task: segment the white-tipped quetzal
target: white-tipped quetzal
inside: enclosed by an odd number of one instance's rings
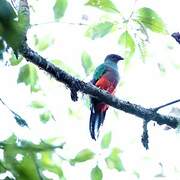
[[[106,57],[103,64],[99,65],[96,69],[94,73],[93,78],[91,82],[96,86],[101,89],[105,90],[111,94],[113,95],[120,78],[119,75],[118,68],[117,64],[119,60],[123,60],[124,59],[120,56],[115,54],[111,54],[107,56]],[[96,140],[99,134],[99,129],[101,125],[103,125],[107,109],[108,109],[109,105],[105,104],[104,102],[92,97],[91,98],[91,105],[90,110],[91,110],[89,126],[90,134],[92,138],[92,139]]]

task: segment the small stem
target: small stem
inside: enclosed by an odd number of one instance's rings
[[[166,104],[160,106],[153,109],[154,111],[155,112],[156,112],[162,108],[163,108],[170,105],[180,102],[180,99],[173,101]]]
[[[13,111],[6,105],[4,101],[0,98],[1,103],[11,112]]]
[[[33,24],[31,24],[30,27],[42,25],[55,24],[57,23],[62,24],[72,25],[81,26],[86,26],[90,25],[85,23],[79,22],[80,23],[70,22],[66,22],[60,21],[62,22],[52,21],[48,21],[50,22],[45,22],[41,23],[37,24],[39,23]]]
[[[132,11],[128,19],[128,21],[131,19],[134,13],[135,8],[137,1],[138,0],[135,0],[133,6]]]

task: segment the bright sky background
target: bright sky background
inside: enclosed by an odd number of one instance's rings
[[[67,141],[66,152],[65,156],[71,157],[84,148],[89,147],[100,153],[99,145],[100,141],[94,142],[90,139],[88,130],[89,110],[85,107],[81,99],[76,103],[71,102],[68,90],[61,84],[53,80],[49,81],[49,76],[45,73],[41,71],[41,84],[45,90],[47,96],[30,94],[28,88],[21,84],[16,85],[17,73],[16,67],[3,67],[0,71],[0,80],[1,84],[0,93],[0,97],[16,112],[22,115],[30,123],[31,130],[23,129],[18,127],[5,107],[0,103],[1,114],[0,115],[1,125],[0,129],[1,133],[0,139],[3,140],[14,131],[21,137],[35,141],[41,138],[57,136],[61,136],[63,140]],[[118,118],[114,117],[113,108],[109,108],[105,123],[101,132],[101,137],[106,132],[113,131],[113,138],[112,147],[117,146],[123,151],[122,158],[126,171],[122,173],[112,170],[103,171],[105,180],[113,179],[136,180],[136,176],[131,172],[136,171],[141,174],[141,180],[155,180],[154,175],[160,173],[160,166],[158,163],[163,163],[164,173],[167,177],[158,179],[169,180],[180,180],[180,158],[179,154],[180,150],[180,136],[173,130],[165,131],[163,127],[155,126],[151,122],[149,126],[150,146],[150,151],[145,151],[140,141],[142,132],[142,120],[128,114],[121,112],[118,113]],[[60,24],[47,22],[53,22],[53,14],[52,7],[55,1],[45,0],[47,1],[39,0],[40,1],[30,0],[31,4],[35,7],[36,11],[31,13],[31,24],[37,24],[48,23],[47,24],[32,27],[29,31],[28,42],[33,46],[32,38],[34,33],[40,37],[49,36],[55,39],[54,45],[49,48],[41,54],[48,59],[60,59],[75,71],[82,75],[82,79],[87,81],[91,78],[85,78],[81,62],[81,54],[85,49],[92,57],[93,62],[96,66],[101,63],[106,55],[110,53],[116,53],[121,54],[117,41],[120,34],[116,32],[103,38],[93,41],[83,36],[88,26],[72,25],[68,23],[78,23],[82,22],[90,24],[98,21],[100,16],[105,15],[103,12],[89,7],[84,7],[85,0],[81,0],[77,1],[69,0],[69,5],[66,13]],[[155,107],[179,98],[180,86],[179,82],[180,76],[179,70],[175,69],[173,64],[179,64],[180,46],[169,36],[164,36],[157,34],[152,34],[150,38],[150,43],[148,47],[149,55],[145,63],[142,63],[138,54],[131,60],[131,64],[128,70],[124,70],[124,64],[119,64],[122,85],[117,91],[116,95],[121,99],[127,100],[148,107]],[[156,1],[152,0],[137,0],[135,8],[146,6],[152,8],[158,12],[164,20],[168,27],[169,33],[180,31],[179,11],[180,1],[176,0],[160,0]],[[49,122],[46,126],[39,123],[38,114],[28,107],[32,99],[42,99],[42,100],[48,103],[48,107],[54,114],[56,121]],[[95,164],[97,160],[93,160],[92,162],[81,164],[70,169],[68,164],[64,164],[65,173],[68,180],[72,180],[76,179],[81,180],[87,179],[89,171]],[[130,14],[134,5],[134,0],[113,0],[123,14]],[[70,106],[77,114],[75,118],[68,115],[66,105]],[[104,163],[101,159],[110,152],[104,152],[102,156],[97,157],[102,168],[106,169]],[[158,69],[158,63],[163,63],[167,73],[163,74]],[[162,113],[169,113],[172,107],[162,109]],[[83,15],[88,15],[88,21],[82,20]],[[180,107],[179,103],[174,105],[174,107]]]

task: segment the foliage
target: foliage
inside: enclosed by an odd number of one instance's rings
[[[144,26],[155,32],[161,33],[165,33],[166,34],[167,32],[167,28],[166,30],[165,23],[163,21],[155,11],[149,8],[145,7],[138,9],[137,14],[137,19],[142,23],[143,23]]]
[[[95,7],[108,12],[112,12],[119,13],[119,11],[112,1],[110,0],[90,0],[85,4],[87,5]]]
[[[54,40],[51,36],[46,36],[48,35],[45,36],[40,38],[39,36],[39,38],[36,36],[34,36],[35,45],[38,51],[44,51],[53,44]]]
[[[122,33],[119,39],[119,43],[124,49],[124,53],[125,51],[124,55],[126,56],[124,56],[126,59],[126,63],[127,65],[129,61],[132,57],[135,52],[135,48],[136,48],[135,42],[131,35],[130,35],[128,31],[126,31]]]
[[[79,148],[78,152],[73,151],[73,155],[66,155],[67,149],[63,149],[65,144],[54,145],[54,140],[43,140],[36,144],[19,138],[15,134],[0,143],[0,148],[3,152],[3,157],[0,161],[0,172],[1,174],[7,171],[12,173],[13,177],[19,180],[29,179],[36,180],[48,179],[44,172],[45,171],[51,172],[58,176],[59,179],[66,179],[66,175],[64,167],[77,168],[80,164],[84,166],[89,163],[93,164],[89,172],[92,180],[102,180],[105,175],[104,171],[106,170],[102,164],[104,163],[106,168],[116,170],[118,174],[126,170],[121,156],[123,153],[119,147],[114,147],[113,142],[113,132],[108,132],[101,138],[100,143],[94,142],[98,145],[98,150],[91,147],[84,147],[78,144]],[[165,23],[156,11],[148,7],[143,7],[132,9],[128,18],[123,15],[120,11],[121,3],[117,5],[110,0],[89,0],[84,4],[82,4],[83,8],[95,9],[101,9],[102,17],[84,27],[85,31],[84,35],[87,40],[92,40],[94,44],[102,38],[112,36],[116,33],[118,37],[114,43],[117,43],[125,59],[125,64],[127,68],[138,51],[141,55],[141,60],[144,62],[148,53],[146,46],[150,41],[152,32],[154,33],[169,34]],[[5,59],[3,54],[7,51],[10,55],[8,59],[9,64],[18,70],[17,83],[26,85],[30,89],[32,97],[43,96],[44,99],[48,97],[46,93],[52,91],[47,88],[43,89],[40,85],[42,75],[34,65],[27,63],[25,65],[22,57],[17,57],[8,50],[10,46],[16,54],[22,40],[22,29],[17,20],[17,15],[11,4],[5,0],[0,0],[0,59]],[[51,124],[51,120],[55,120],[52,110],[46,101],[40,101],[36,97],[31,103],[27,103],[33,111],[32,118],[33,119],[34,114],[38,114],[39,120],[43,125]],[[52,48],[57,38],[53,38],[53,33],[50,35],[39,36],[35,34],[32,39],[35,49],[41,53],[46,53]],[[85,47],[80,56],[79,61],[74,59],[72,63],[80,62],[84,71],[85,78],[92,74],[95,68],[95,62],[90,53]],[[52,6],[53,15],[56,23],[61,23],[60,19],[66,15],[66,11],[70,3],[68,0],[56,0]],[[75,66],[71,67],[64,61],[58,58],[56,58],[50,61],[55,65],[70,73],[71,75],[82,78],[81,74],[75,70]],[[73,106],[69,105],[67,110],[69,119],[73,117],[79,119],[81,112],[77,107],[73,108]],[[28,127],[26,120],[16,113],[11,111],[14,118],[19,125]],[[63,95],[59,95],[56,100],[60,102]],[[165,71],[162,65],[158,69]],[[58,49],[57,51],[63,51],[63,49]],[[59,113],[60,118],[64,117]],[[85,99],[87,105],[88,100]],[[61,37],[64,35],[57,35]],[[109,47],[114,46],[110,44]],[[67,140],[67,145],[69,145]]]
[[[24,83],[25,85],[29,85],[31,89],[31,91],[35,91],[37,90],[36,86],[37,88],[38,78],[38,74],[36,69],[34,65],[30,64],[25,64],[27,65],[22,66],[20,69],[19,75],[17,81],[17,83]]]
[[[135,10],[132,11],[131,16],[127,18],[122,16],[122,14],[120,14],[118,18],[122,18],[124,26],[123,28],[121,22],[117,23],[120,20],[113,21],[109,21],[103,22],[90,26],[85,35],[89,37],[93,40],[97,38],[101,38],[110,33],[114,32],[114,30],[116,31],[120,31],[120,37],[118,41],[121,47],[122,45],[123,49],[125,60],[127,66],[135,53],[136,47],[137,45],[137,48],[138,46],[143,62],[146,57],[147,54],[145,46],[149,39],[149,34],[146,29],[148,28],[150,30],[154,32],[165,34],[168,34],[168,32],[165,24],[160,16],[153,9],[146,7],[142,7],[142,8]],[[90,0],[85,4],[95,7],[99,8],[106,11],[113,12],[119,12],[116,7],[111,1],[107,0],[100,0],[102,1],[96,0]],[[131,26],[135,29],[139,30],[137,31],[132,35],[128,32],[132,29],[128,28],[130,29],[127,28]],[[143,39],[142,38],[143,34],[147,38]],[[122,28],[116,28],[112,28],[117,26],[119,26]],[[138,25],[138,28],[135,26]],[[124,31],[121,30],[123,29]]]
[[[67,0],[56,0],[56,2],[53,8],[54,12],[55,21],[56,20],[58,20],[64,16],[67,6],[68,2]]]
[[[101,146],[102,149],[106,149],[109,148],[111,142],[112,134],[113,133],[109,132],[105,134],[102,139]]]
[[[81,59],[81,63],[87,76],[91,74],[89,73],[92,73],[94,69],[92,60],[91,59],[90,55],[86,52],[84,51],[82,54]]]
[[[108,34],[112,29],[113,27],[113,23],[109,22],[102,22],[104,23],[99,23],[88,28],[88,30],[86,32],[86,36],[91,38],[93,40],[97,38],[101,38]]]
[[[16,12],[14,10],[10,3],[5,0],[1,0],[0,3],[1,3],[0,10],[0,36],[5,40],[9,47],[11,47],[14,51],[17,57],[18,50],[20,46],[20,42],[21,43],[23,38],[23,34],[22,29],[23,31],[23,25],[18,22],[15,18],[17,18]]]
[[[120,160],[119,155],[120,151],[119,148],[113,148],[111,153],[110,154],[106,159],[107,166],[111,169],[115,169],[119,171],[123,171],[124,169],[121,159]]]
[[[94,180],[102,180],[103,178],[103,174],[101,169],[96,165],[92,170],[91,173],[91,179]]]
[[[6,170],[11,172],[15,178],[20,180],[29,179],[38,180],[43,178],[42,172],[45,167],[48,170],[57,173],[61,178],[63,175],[63,173],[59,166],[52,164],[51,157],[52,159],[52,151],[53,151],[58,148],[62,148],[63,146],[64,145],[55,146],[42,142],[38,145],[32,143],[27,141],[21,140],[20,140],[14,135],[13,135],[3,142],[0,143],[1,150],[2,148],[4,152],[4,158],[2,162],[1,160],[1,164],[4,168]],[[37,155],[37,154],[41,154],[41,158],[39,159]]]
[[[75,157],[76,158],[71,159],[71,161],[70,161],[73,166],[75,163],[78,163],[86,161],[92,159],[94,157],[94,153],[90,150],[88,149],[84,149],[78,153]]]

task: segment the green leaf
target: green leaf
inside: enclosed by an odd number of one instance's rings
[[[4,146],[2,147],[11,146],[12,150],[13,148],[18,149],[19,149],[19,151],[31,152],[35,153],[40,152],[52,151],[58,148],[62,149],[64,145],[64,143],[62,143],[59,145],[52,145],[48,143],[44,142],[44,141],[39,144],[33,144],[32,142],[24,140],[19,139],[14,135],[11,136],[0,145]],[[18,141],[18,145],[17,143]]]
[[[91,180],[102,180],[103,179],[103,175],[102,171],[98,166],[98,165],[92,169],[91,174]]]
[[[40,115],[40,119],[42,123],[46,123],[51,119],[52,115],[53,114],[49,111],[47,111],[41,114]]]
[[[38,51],[43,51],[47,49],[48,47],[54,43],[54,39],[51,37],[47,35],[48,36],[44,36],[44,37],[38,39],[36,36],[35,38],[37,38],[35,41],[37,42],[35,43]]]
[[[98,8],[107,12],[119,13],[119,11],[112,1],[110,0],[90,0],[85,4],[91,6]]]
[[[16,143],[17,139],[16,135],[14,134],[12,134],[9,138],[4,141],[4,142],[8,144],[12,144]]]
[[[121,159],[119,157],[120,150],[117,148],[113,148],[111,153],[105,160],[108,167],[108,168],[113,169],[115,169],[119,171],[123,171],[124,169]]]
[[[17,22],[15,19],[17,16],[13,8],[10,3],[5,0],[0,0],[0,36],[2,36],[4,40],[5,40],[9,47],[11,47],[14,51],[15,54],[18,54],[18,50],[20,46],[22,39],[23,41],[24,36],[22,35],[23,25]]]
[[[62,169],[59,167],[59,163],[57,166],[54,162],[52,158],[53,151],[58,148],[63,148],[64,143],[60,145],[56,146],[55,146],[42,142],[39,144],[34,144],[30,142],[23,140],[18,139],[15,135],[13,135],[5,141],[1,143],[1,146],[3,146],[4,154],[4,164],[6,165],[7,169],[10,169],[14,177],[19,180],[26,180],[24,179],[31,180],[39,180],[44,179],[42,173],[43,170],[48,170],[57,174],[61,178],[63,175]],[[41,160],[39,158],[37,159],[36,153],[42,153]],[[17,160],[17,156],[21,156],[21,159]]]
[[[16,179],[21,180],[25,180],[23,179],[30,180],[38,180],[40,179],[37,170],[35,162],[36,160],[32,154],[31,152],[28,152],[21,149],[17,144],[17,140],[16,136],[13,135],[5,141],[4,148],[4,160],[8,169],[11,169],[11,172]],[[17,160],[17,155],[21,155],[22,156],[22,160]]]
[[[39,169],[36,166],[36,161],[37,161],[31,153],[24,153],[23,156],[24,156],[22,161],[18,162],[16,160],[16,164],[13,165],[15,170],[17,174],[15,175],[16,179],[21,180],[39,180],[41,179],[39,173],[38,174]]]
[[[52,60],[51,62],[60,68],[68,72],[77,77],[79,77],[79,74],[72,69],[72,68],[65,64],[62,60],[56,59]]]
[[[136,47],[135,42],[131,35],[130,35],[128,31],[124,31],[126,32],[122,33],[119,39],[119,43],[122,47],[123,48],[125,53],[124,54],[124,58],[126,59],[125,61],[126,65],[127,65],[134,54],[135,52]]]
[[[58,175],[60,179],[63,178],[64,174],[63,176],[63,171],[59,165],[58,163],[58,165],[53,162],[53,157],[52,159],[53,153],[54,152],[46,151],[41,153],[41,158],[40,162],[42,170],[47,170],[54,173]]]
[[[114,24],[111,22],[106,21],[106,22],[99,23],[89,27],[85,34],[86,36],[94,40],[94,39],[99,38],[101,38],[108,34],[110,32],[111,32],[112,29]]]
[[[94,70],[93,64],[90,56],[87,52],[84,51],[81,56],[81,63],[87,76]]]
[[[18,56],[18,51],[23,40],[24,40],[23,37],[24,39],[23,33],[24,27],[19,23],[17,22],[19,21],[13,20],[12,21],[8,21],[4,24],[2,24],[3,28],[3,31],[0,26],[0,31],[2,31],[2,36],[4,40],[5,40],[8,45],[8,46],[12,48],[16,56],[17,54]]]
[[[39,144],[34,144],[31,142],[23,140],[20,140],[21,144],[21,146],[18,146],[18,148],[24,151],[29,152],[36,152],[34,153],[38,152],[47,151],[52,151],[58,148],[62,149],[64,145],[64,143],[62,143],[59,145],[54,145],[56,146],[46,143],[47,142],[42,142]]]
[[[101,144],[101,148],[104,149],[108,148],[111,142],[112,134],[113,133],[109,132],[105,134],[102,139]]]
[[[8,170],[7,169],[4,162],[2,161],[0,161],[0,174],[3,173],[4,173]]]
[[[17,124],[22,127],[28,127],[28,125],[26,121],[19,115],[17,113],[13,112],[14,116],[14,120],[15,119]]]
[[[0,0],[0,5],[1,3],[0,8],[0,22],[6,22],[13,19],[17,17],[17,16],[13,8],[10,3],[5,0]]]
[[[53,8],[54,12],[54,16],[55,20],[58,20],[63,17],[67,8],[68,2],[67,0],[56,0],[55,4]]]
[[[14,54],[10,57],[10,59],[9,60],[12,66],[15,66],[21,63],[22,59],[23,58],[18,58],[18,60]]]
[[[31,64],[27,64],[25,65],[20,68],[20,70],[18,78],[17,83],[24,83],[26,85],[30,85],[32,91],[34,91],[35,87],[36,88],[38,80],[38,74],[36,69],[34,65]]]
[[[31,106],[32,107],[37,109],[41,109],[45,107],[46,106],[43,102],[37,101],[32,101]]]
[[[141,8],[137,10],[137,15],[138,21],[139,21],[144,24],[145,27],[150,29],[151,31],[159,33],[168,34],[168,32],[166,28],[166,26],[161,17],[153,10],[149,8],[145,7]]]
[[[62,138],[60,137],[51,137],[47,139],[43,139],[43,141],[45,144],[49,144],[56,145],[62,143],[60,144],[64,144],[62,142]],[[62,146],[62,148],[63,148],[63,147]]]
[[[93,152],[89,149],[84,149],[78,153],[75,157],[75,158],[70,160],[70,162],[73,166],[75,163],[83,162],[91,159],[94,157],[94,152]]]

